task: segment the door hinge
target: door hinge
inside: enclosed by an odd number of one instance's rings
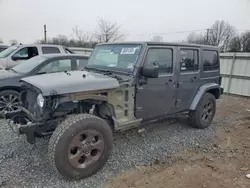
[[[181,100],[180,99],[176,99],[175,105],[177,109],[180,105],[181,103]]]

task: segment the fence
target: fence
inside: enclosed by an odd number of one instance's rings
[[[222,85],[224,89],[224,92],[227,93],[239,95],[244,96],[250,96],[250,53],[221,53],[220,56],[221,73],[222,79]]]

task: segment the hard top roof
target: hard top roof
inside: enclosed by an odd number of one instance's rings
[[[146,45],[163,46],[175,46],[192,47],[201,48],[201,47],[205,48],[209,48],[212,49],[210,48],[218,49],[218,47],[217,46],[207,45],[196,44],[186,43],[178,43],[164,42],[160,42],[144,41],[128,41],[124,42],[119,42],[105,43],[101,43],[96,45],[114,44],[137,44]]]

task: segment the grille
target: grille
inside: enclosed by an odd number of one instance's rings
[[[33,87],[27,84],[23,84],[22,86],[21,84],[21,91],[20,100],[21,106],[22,106],[30,112],[33,116],[33,117],[38,118],[41,116],[41,110],[39,106],[37,104],[36,100],[39,93],[40,92]]]

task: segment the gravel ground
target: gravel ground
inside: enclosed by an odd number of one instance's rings
[[[140,134],[135,130],[128,131],[124,133],[116,133],[114,136],[114,149],[108,162],[101,171],[90,178],[78,181],[68,181],[64,179],[53,170],[48,163],[47,154],[47,149],[49,138],[37,139],[36,144],[32,145],[26,142],[25,136],[17,137],[9,128],[4,121],[0,121],[0,136],[1,140],[0,145],[0,187],[57,187],[84,187],[88,188],[99,187],[111,178],[132,167],[151,163],[156,160],[165,160],[172,155],[177,152],[187,148],[207,148],[212,145],[216,128],[216,124],[221,121],[230,121],[240,115],[240,111],[235,111],[234,116],[225,116],[219,111],[214,123],[207,129],[203,130],[199,130],[188,127],[185,123],[186,119],[179,119],[173,122],[160,122],[146,127],[146,131]],[[217,102],[220,109],[224,101],[228,102],[233,100],[239,102],[237,98],[229,97],[225,97]]]

